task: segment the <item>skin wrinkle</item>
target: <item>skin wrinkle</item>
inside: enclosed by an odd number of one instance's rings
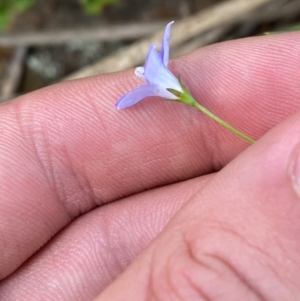
[[[264,301],[268,301],[269,300],[259,289],[254,286],[236,269],[226,258],[219,255],[213,254],[212,254],[207,255],[211,258],[216,259],[218,263],[219,262],[225,267],[229,270],[239,279],[241,283],[245,285],[249,290],[251,292],[258,298],[258,300]]]
[[[54,178],[53,175],[54,173],[49,172],[49,168],[48,168],[50,165],[46,163],[40,154],[41,154],[36,143],[35,135],[31,128],[28,128],[28,134],[26,134],[27,140],[27,141],[31,141],[31,149],[34,153],[35,154],[35,158],[34,162],[38,164],[38,168],[39,166],[42,170],[44,175],[45,176],[49,186],[49,188],[53,187],[54,188],[50,191],[56,196],[55,200],[59,200],[59,198],[56,190],[53,185]],[[41,248],[48,240],[50,240],[53,235],[52,233],[52,229],[57,229],[57,226],[53,223],[52,219],[44,219],[43,222],[43,226],[46,226],[47,230],[47,235],[43,235],[45,239],[36,247],[35,252]],[[39,141],[43,140],[39,138],[43,137],[47,137],[39,134],[38,142]],[[45,147],[44,145],[43,149],[47,149],[46,145]],[[43,130],[41,130],[40,133],[43,133]],[[26,260],[29,256],[25,258],[23,259]],[[17,119],[21,121],[21,118]],[[61,203],[60,205],[61,209],[62,209]],[[43,153],[46,154],[45,150]],[[33,115],[31,117],[33,120]],[[39,207],[39,212],[41,211]],[[67,213],[66,210],[65,213]],[[20,245],[19,242],[18,245]],[[21,247],[18,248],[21,249]],[[22,115],[21,113],[20,116]],[[39,130],[41,129],[40,127]]]
[[[168,258],[164,268],[163,269],[165,272],[165,276],[163,281],[168,285],[168,290],[167,292],[164,288],[165,294],[169,295],[168,291],[170,291],[178,297],[178,300],[184,300],[179,291],[177,286],[173,283],[172,279],[174,278],[173,257],[175,257],[175,262],[177,257],[173,252]],[[195,284],[191,280],[186,273],[182,274],[189,284],[195,291],[199,293],[199,295],[202,299],[200,300],[208,300],[206,301],[212,300]],[[191,252],[190,245],[189,243],[185,243],[186,249],[189,258],[190,258],[198,264],[201,263],[201,265],[208,269],[218,273],[218,272],[213,269],[202,261],[200,262],[195,258]],[[155,276],[153,272],[152,267],[156,265],[152,263],[151,268],[152,272],[149,274],[153,275],[149,279],[148,283],[153,287],[151,291],[154,296],[155,296],[154,300],[165,300],[157,295],[156,291],[157,291],[154,287],[153,280],[152,280]],[[157,251],[151,254],[159,254],[161,253],[158,249]],[[160,288],[161,290],[161,283],[159,282]],[[148,296],[153,296],[149,294]],[[184,240],[184,235],[183,238]]]
[[[189,243],[185,235],[182,236],[183,240],[184,244],[185,244],[187,253],[189,258],[198,265],[199,265],[206,268],[207,269],[212,271],[216,274],[220,276],[220,275],[217,270],[213,269],[203,261],[199,260],[200,259],[195,256],[192,246],[191,248],[191,243]],[[214,301],[206,295],[201,289],[199,285],[195,284],[189,275],[188,275],[185,271],[183,275],[187,281],[195,291],[197,291],[202,298],[207,301]]]
[[[296,289],[298,285],[295,283],[294,278],[289,276],[289,275],[284,274],[284,275],[278,272],[279,269],[277,267],[276,269],[272,266],[282,267],[282,270],[284,270],[286,262],[276,261],[274,261],[274,265],[269,264],[267,265],[268,267],[279,281],[277,282],[282,283],[286,283],[287,285],[293,283]],[[300,271],[300,265],[296,260],[292,260],[292,259],[289,255],[289,253],[281,242],[276,240],[276,243],[280,250],[284,255],[283,257],[287,260],[290,261],[293,266],[298,266]],[[270,258],[272,257],[268,257],[268,259]]]
[[[49,153],[45,150],[51,150],[47,145],[49,142],[47,136],[47,132],[43,126],[41,122],[38,122],[33,110],[29,119],[34,126],[28,127],[28,130],[29,133],[28,138],[30,138],[32,149],[35,155],[36,162],[41,168],[48,184],[55,195],[57,200],[61,199],[58,194],[55,185],[54,169],[49,169],[50,165],[49,163],[51,162]],[[27,127],[23,126],[26,130]],[[43,144],[42,148],[40,146]]]
[[[86,179],[85,184],[87,187],[90,194],[91,201],[92,199],[95,207],[99,206],[103,204],[100,199],[101,198],[97,197],[95,193],[95,189],[92,185],[90,180],[88,180],[88,176],[85,168],[84,167],[83,174],[83,178]],[[91,209],[93,209],[92,207]],[[100,200],[100,203],[99,201]]]
[[[204,140],[203,147],[206,152],[206,154],[208,154],[209,159],[211,163],[211,167],[210,170],[207,170],[207,174],[210,173],[214,173],[222,169],[223,168],[223,164],[220,161],[222,160],[222,156],[217,156],[215,152],[212,152],[208,150],[212,148],[210,148],[209,145],[215,145],[219,148],[222,143],[221,140],[215,137],[219,137],[219,135],[213,135],[209,134],[206,140],[205,138]],[[209,131],[208,127],[205,129]],[[208,139],[211,141],[207,142]]]
[[[67,257],[66,268],[67,273],[62,270],[58,271],[63,275],[60,277],[65,278],[65,274],[69,275],[69,282],[73,285],[70,288],[70,292],[68,295],[68,301],[73,291],[79,291],[84,297],[90,294],[84,294],[84,290],[88,290],[87,281],[86,283],[85,278],[89,279],[94,277],[97,279],[93,280],[97,283],[100,282],[104,278],[107,271],[104,266],[99,265],[100,273],[104,275],[100,279],[99,274],[93,275],[86,266],[91,266],[98,261],[91,256],[95,256],[104,257],[100,261],[105,262],[105,256],[106,252],[100,253],[95,246],[99,245],[99,249],[104,250],[107,248],[106,243],[104,243],[102,237],[100,239],[95,231],[92,231],[91,237],[87,239],[84,245],[79,245],[78,247],[77,241],[73,241],[74,247],[69,252],[71,252],[75,258],[69,260],[68,252],[66,252],[65,256]],[[77,288],[78,277],[82,278],[80,288]],[[94,298],[100,292],[100,288],[96,291],[94,291]],[[54,291],[52,298],[56,301],[56,295]],[[75,263],[77,268],[73,267]],[[57,274],[53,270],[52,273]],[[70,269],[73,266],[71,270]]]
[[[70,286],[70,291],[67,295],[65,299],[67,300],[67,299],[71,294],[71,292],[76,290],[76,286],[79,284],[81,286],[79,291],[82,293],[82,300],[85,300],[84,296],[85,296],[84,292],[85,288],[85,282],[81,280],[82,278],[86,277],[90,277],[94,276],[90,274],[85,275],[80,272],[77,272],[82,270],[82,266],[87,265],[91,265],[92,261],[90,262],[91,258],[91,254],[92,254],[96,253],[92,251],[93,246],[91,241],[87,243],[90,243],[90,248],[82,249],[81,248],[76,250],[77,259],[74,265],[74,261],[69,260],[68,264],[71,265],[71,271],[68,276],[68,282],[70,283],[69,288]],[[61,275],[64,280],[66,274],[67,273]],[[96,294],[93,296],[96,297]],[[99,290],[98,293],[100,292]]]
[[[85,262],[85,266],[89,264],[89,256],[86,257],[88,250],[83,250],[72,245],[69,252],[72,254],[72,258],[67,252],[62,258],[59,253],[60,260],[56,260],[57,257],[55,256],[50,259],[51,263],[52,272],[48,273],[45,275],[36,275],[33,269],[32,273],[35,277],[32,282],[34,283],[34,290],[25,290],[29,292],[30,297],[36,297],[40,287],[41,290],[48,292],[49,296],[48,300],[57,300],[58,297],[62,298],[62,300],[68,300],[71,294],[70,292],[75,290],[77,285],[78,280],[82,277],[81,271],[81,262]],[[53,280],[58,284],[57,289],[52,289],[49,285]],[[77,291],[78,295],[82,293],[82,285]],[[57,250],[53,250],[54,253],[62,251],[58,248]],[[40,281],[39,277],[44,277],[43,282]],[[67,273],[63,271],[65,270],[61,267],[64,266]],[[64,287],[68,290],[61,288],[59,287]],[[54,294],[57,297],[53,298]],[[58,278],[61,280],[54,280]],[[57,290],[60,289],[59,294]],[[57,270],[59,272],[53,272]],[[44,289],[46,285],[47,289]]]
[[[157,281],[159,281],[159,286],[160,292],[162,292],[169,295],[169,292],[168,292],[165,287],[162,291],[162,287],[160,279],[161,277],[163,280],[162,284],[166,284],[170,287],[174,287],[175,290],[170,290],[174,295],[174,293],[178,296],[179,296],[179,292],[177,292],[177,287],[172,284],[170,273],[168,272],[172,270],[167,268],[167,266],[171,266],[173,265],[169,263],[173,254],[167,258],[167,260],[166,264],[162,267],[156,263],[156,258],[159,258],[161,253],[161,249],[160,245],[156,244],[157,245],[151,245],[152,249],[150,255],[148,254],[151,258],[149,265],[149,267],[147,267],[149,270],[147,281],[148,288],[147,293],[149,300],[153,300],[162,301],[165,299],[160,297],[158,292],[157,285]],[[156,270],[161,269],[159,270],[163,269],[164,273],[166,275],[165,279],[161,276],[161,272],[159,276],[158,277],[158,272],[155,273],[154,269],[156,268]]]
[[[34,162],[37,162],[39,167],[41,168],[44,175],[46,175],[46,170],[44,165],[40,159],[37,149],[36,145],[31,128],[24,126],[24,122],[22,108],[20,105],[13,105],[15,106],[10,106],[11,110],[13,113],[15,117],[14,121],[18,128],[16,129],[19,133],[15,134],[15,137],[18,137],[18,147],[22,146],[22,150],[24,154],[29,155],[34,158]],[[32,149],[35,155],[36,156],[32,155],[32,152],[27,151],[28,149],[28,145],[27,147],[26,143],[31,142]],[[31,120],[33,118],[32,113],[30,117]],[[22,143],[22,145],[20,145],[20,139]],[[23,136],[26,139],[22,139]],[[24,130],[27,129],[27,131]]]
[[[228,266],[246,286],[262,300],[268,300],[267,296],[263,296],[263,294],[255,284],[256,283],[248,279],[246,275],[242,271],[238,271],[238,267],[237,264],[235,269],[234,266],[230,261],[227,255],[221,250],[217,251],[217,249],[213,254],[212,251],[206,252],[206,256],[218,259]],[[215,229],[219,232],[221,228],[223,233],[227,233],[236,238],[248,247],[244,249],[252,249],[264,256],[256,256],[256,258],[267,258],[269,262],[269,260],[273,258],[257,245],[253,245],[250,241],[244,239],[244,236],[235,231],[226,225],[223,222],[221,226],[215,226],[209,228],[211,229]],[[273,269],[272,266],[277,266],[278,262],[274,261],[273,265],[269,263],[266,265],[267,261],[263,261],[261,265],[268,266],[269,270],[272,271],[273,275],[280,281],[277,282],[281,283],[285,282],[279,275],[276,270]],[[189,242],[188,237],[186,240],[191,246],[191,252],[196,255],[192,256],[197,260],[197,250],[193,250],[194,241]]]
[[[167,288],[168,289],[164,288],[163,290],[159,287],[156,289],[159,291],[165,293],[165,295],[175,295],[175,298],[176,296],[178,300],[183,300],[182,295],[181,297],[179,286],[181,285],[176,285],[173,280],[174,276],[174,270],[172,267],[172,262],[171,262],[174,256],[174,253],[169,255],[163,268],[164,271],[163,276],[164,277],[160,276],[160,278],[164,278],[161,280],[166,284]],[[165,298],[160,298],[161,301],[165,300]]]
[[[183,234],[182,236],[182,240],[186,248],[185,248],[189,259],[190,257],[192,260],[193,261],[205,267],[205,268],[214,272],[219,276],[221,275],[217,271],[213,269],[208,265],[204,263],[205,262],[199,260],[196,255],[195,252],[192,247],[192,243],[188,240],[186,235]]]
[[[112,230],[108,227],[107,226],[107,231],[104,231],[105,235],[105,239],[106,243],[105,244],[107,249],[109,250],[113,250],[115,245],[115,244],[112,240],[116,238],[112,235],[112,231],[109,230]],[[125,267],[124,268],[124,264],[121,263],[121,258],[117,257],[119,256],[112,256],[114,262],[114,266],[117,266],[119,271],[122,271]],[[124,228],[124,226],[124,225],[123,225],[117,221],[114,221],[113,223],[114,227],[116,223],[120,224],[120,226],[123,226],[118,228]],[[110,278],[113,279],[113,275],[108,270]],[[112,224],[108,221],[104,223],[104,225],[108,225]],[[126,249],[126,248],[122,250],[125,251]],[[105,219],[107,219],[106,216]]]
[[[99,106],[97,106],[96,101],[91,97],[88,102],[92,110],[92,111],[95,115],[96,119],[100,124],[100,126],[101,134],[104,135],[105,139],[104,140],[108,142],[109,146],[113,144],[113,142],[109,129],[108,123],[105,122],[103,118],[103,116],[99,111]]]
[[[186,280],[192,289],[198,293],[201,298],[201,300],[206,301],[213,301],[212,299],[203,292],[203,290],[201,290],[200,286],[194,283],[186,273],[183,273],[183,275]]]
[[[89,207],[89,203],[93,200],[93,193],[90,189],[86,189],[83,187],[89,188],[85,179],[76,169],[71,158],[66,144],[62,144],[59,149],[59,153],[56,153],[55,148],[49,147],[49,149],[53,149],[53,157],[51,166],[54,174],[56,172],[55,165],[60,167],[57,168],[58,173],[58,177],[54,177],[55,179],[55,188],[61,196],[59,197],[59,201],[63,204],[71,220],[77,216],[89,210],[88,208],[84,209],[85,210],[80,209],[81,205],[86,204],[85,207]],[[64,171],[67,170],[67,177],[60,177],[60,171]],[[65,183],[62,181],[66,178],[70,178],[72,180]],[[77,202],[78,194],[82,197],[80,203]],[[92,208],[96,205],[93,203]],[[64,157],[64,161],[60,159]],[[75,198],[77,200],[71,200]],[[69,188],[70,183],[71,181],[71,185]]]
[[[63,201],[66,197],[66,196],[63,190],[59,189],[59,185],[57,181],[55,176],[56,170],[53,163],[53,159],[51,159],[54,155],[51,156],[51,147],[49,147],[49,142],[47,138],[47,131],[44,126],[40,122],[40,128],[42,135],[39,134],[38,139],[35,138],[34,132],[32,132],[32,143],[34,152],[35,152],[38,164],[39,164],[44,172],[49,187],[54,195],[54,199],[61,209],[62,208],[70,221],[72,220],[72,216],[69,211],[64,201]],[[41,147],[37,145],[36,141],[42,141],[41,137],[44,137],[43,146]]]
[[[59,206],[63,208],[67,215],[70,222],[73,218],[73,215],[71,211],[68,207],[68,200],[70,196],[68,196],[66,191],[65,189],[65,185],[62,185],[60,180],[60,176],[56,176],[56,174],[60,171],[59,167],[57,170],[55,167],[58,163],[57,164],[57,159],[56,164],[54,163],[55,159],[54,158],[56,157],[53,153],[52,156],[50,154],[48,163],[49,162],[48,166],[47,166],[53,176],[53,189],[55,192],[55,196],[56,194],[55,202],[60,205]],[[70,171],[71,176],[72,175],[72,171]],[[64,177],[67,178],[69,177]]]
[[[65,206],[68,211],[69,216],[73,219],[78,216],[88,211],[97,206],[96,202],[96,198],[87,178],[77,171],[74,165],[66,146],[64,146],[64,152],[67,162],[64,162],[64,166],[68,166],[68,173],[73,180],[74,178],[74,185],[78,191],[80,196],[82,196],[81,201],[77,202],[78,196],[75,201],[72,200],[74,195],[75,195],[77,195],[77,191],[73,192],[73,195],[66,192],[67,187],[62,182],[61,186],[65,196],[62,200],[66,205]],[[80,208],[85,204],[84,209]]]
[[[219,273],[219,271],[211,267],[209,264],[205,263],[205,258],[210,258],[214,259],[219,262],[234,275],[239,279],[240,283],[244,284],[249,290],[251,292],[256,296],[258,300],[264,301],[268,299],[263,296],[263,295],[257,288],[253,287],[251,283],[228,261],[220,252],[210,253],[205,252],[202,256],[204,260],[201,260],[197,254],[198,252],[194,246],[194,242],[190,240],[187,236],[183,234],[182,238],[184,243],[186,247],[187,253],[189,258],[198,265],[202,266],[209,270],[213,272],[221,278],[222,278],[222,274]],[[185,278],[190,282],[188,283],[193,284],[193,287],[200,289],[200,292],[203,293],[197,284],[194,284],[192,279],[185,273]],[[239,234],[232,230],[229,230],[230,234],[237,236],[241,240],[243,240],[245,244],[247,242]],[[223,226],[221,230],[224,230]],[[207,296],[207,300],[210,300]]]
[[[73,164],[74,160],[71,160],[69,151],[66,144],[65,144],[60,148],[64,147],[64,154],[65,154],[68,161],[68,164],[64,163],[64,165],[69,167],[71,170],[69,173],[71,177],[71,179],[75,180],[73,184],[71,185],[75,186],[79,186],[79,190],[80,194],[84,196],[85,201],[89,202],[88,200],[96,200],[93,189],[91,189],[91,184],[90,186],[89,180],[84,181],[82,184],[80,178],[83,179],[86,177],[80,175],[76,170],[76,169]],[[66,208],[70,206],[69,205],[65,205],[66,209],[69,213],[70,216],[74,218],[76,216],[81,213],[85,212],[89,209],[82,210],[74,208],[70,211],[70,209]],[[73,196],[67,195],[69,194],[65,192],[64,195],[66,195],[60,199],[62,199],[67,200],[65,201],[72,199]],[[66,191],[66,186],[65,188],[63,184],[62,185],[58,185],[63,187],[60,191]],[[83,189],[84,186],[87,186],[88,189]],[[92,208],[95,207],[95,201],[94,202],[93,201],[94,205],[93,204]],[[76,203],[72,204],[77,207]],[[57,157],[61,157],[60,153]],[[64,181],[63,177],[60,181]],[[86,203],[84,202],[79,202],[82,203]],[[68,95],[69,99],[70,95]],[[65,203],[64,201],[61,202]],[[88,179],[87,176],[86,179]]]
[[[272,271],[275,277],[280,281],[277,282],[284,283],[288,283],[286,276],[278,272],[278,269],[274,269],[272,268],[273,266],[282,267],[284,268],[284,263],[274,259],[274,257],[272,257],[267,254],[265,254],[265,256],[268,260],[266,262],[262,262],[262,266],[267,264],[268,268]],[[268,237],[269,241],[271,239],[273,245],[275,245],[274,251],[274,254],[278,253],[285,254],[285,245],[284,241],[277,240],[277,238],[276,234],[273,234],[269,239]],[[284,216],[290,216],[288,212],[294,211],[296,209],[292,204],[288,203],[287,204],[288,208],[287,214],[286,212],[283,217],[284,219]],[[282,231],[282,228],[286,228],[290,226],[284,224],[279,228],[275,228],[274,230],[279,233]],[[265,251],[261,245],[261,248],[255,246],[257,250],[258,250],[263,253],[265,253]],[[269,264],[269,260],[273,260],[272,264]],[[290,242],[288,237],[286,237],[286,240],[288,240],[288,243]],[[289,223],[288,219],[286,219],[286,223]],[[283,258],[287,258],[287,256],[282,256]],[[276,227],[276,224],[273,226],[271,227]],[[267,188],[266,192],[270,190],[268,189]],[[276,253],[275,252],[275,248],[276,250],[277,248]],[[285,244],[288,245],[290,246],[290,244]],[[248,244],[250,244],[249,242],[248,240]],[[271,154],[273,153],[272,151]],[[262,200],[264,199],[263,197]]]
[[[62,206],[69,217],[69,221],[80,214],[88,210],[81,210],[76,208],[78,204],[73,203],[70,209],[68,202],[68,200],[72,199],[73,196],[68,193],[65,186],[63,182],[66,177],[61,178],[61,176],[54,176],[56,172],[63,168],[59,166],[57,170],[55,166],[60,165],[67,167],[62,170],[67,170],[69,175],[73,181],[72,186],[79,186],[79,194],[84,196],[86,203],[89,203],[88,200],[93,200],[97,199],[93,195],[93,191],[88,189],[83,189],[84,186],[88,187],[86,180],[84,184],[81,183],[80,178],[84,179],[81,174],[76,171],[73,162],[75,161],[70,158],[68,149],[66,144],[60,145],[59,149],[59,153],[56,154],[56,146],[52,146],[50,141],[47,142],[48,145],[44,144],[42,148],[42,154],[52,154],[52,160],[50,155],[48,157],[47,162],[43,162],[43,159],[40,159],[41,157],[35,142],[35,140],[41,141],[41,139],[37,139],[33,138],[33,145],[35,148],[37,156],[41,165],[42,165],[44,172],[48,179],[49,184],[53,187],[52,191],[56,194],[56,201]],[[50,140],[51,135],[48,134],[48,127],[43,125],[43,120],[38,122],[41,129],[41,133],[44,133],[44,138],[48,135]],[[52,131],[52,135],[55,134],[56,135],[60,134],[63,129],[59,129],[56,131]],[[37,119],[41,116],[33,114],[32,115],[31,119]],[[59,159],[63,157],[67,160],[67,162],[63,162]],[[59,126],[59,122],[55,122],[56,125]],[[91,208],[95,207],[95,201],[94,204]],[[54,162],[60,162],[55,164]],[[79,203],[85,203],[84,201]]]
[[[68,204],[68,208],[71,204],[71,207],[75,205],[75,208],[71,209],[70,213],[73,217],[73,218],[86,212],[104,203],[104,200],[101,201],[101,197],[95,195],[95,189],[92,185],[87,173],[86,166],[82,165],[79,173],[74,164],[75,160],[72,160],[70,154],[66,145],[64,145],[64,153],[66,156],[67,162],[63,163],[69,167],[70,171],[71,178],[74,179],[76,184],[72,184],[77,188],[78,185],[78,191],[80,195],[82,195],[81,201],[77,202],[72,202]],[[72,197],[69,193],[69,198],[65,198],[66,201],[72,199],[73,195]],[[78,199],[78,197],[75,198]]]
[[[119,255],[119,257],[114,255],[111,255],[113,259],[114,265],[114,266],[118,265],[118,270],[121,271],[127,266],[127,263],[122,263],[123,259],[122,252],[126,253],[128,249],[128,245],[125,243],[124,247],[120,246],[120,244],[116,244],[116,235],[115,233],[121,229],[125,229],[127,225],[122,221],[121,223],[119,219],[113,219],[111,222],[107,214],[106,215],[102,215],[103,220],[102,224],[106,229],[105,231],[101,230],[104,234],[102,239],[106,242],[105,244],[107,249],[110,250],[114,250],[113,254]],[[107,270],[111,279],[113,279],[113,276],[110,271],[108,267],[106,267]],[[109,205],[104,205],[104,210],[106,206],[111,206]],[[133,211],[133,215],[134,217],[134,213]]]
[[[170,256],[169,256],[166,263],[166,267],[165,269],[167,270],[166,277],[166,281],[169,286],[170,287],[172,292],[179,296],[178,300],[184,300],[180,295],[177,287],[174,285],[173,284],[171,279],[175,278],[174,277],[174,274],[171,273],[172,269],[172,262],[170,265]],[[201,298],[206,301],[210,301],[211,299],[203,292],[199,286],[196,286],[186,274],[187,273],[183,272],[182,275],[189,285],[198,293]],[[189,246],[187,246],[187,250],[188,256],[192,254],[189,254],[190,250],[189,251]],[[207,267],[207,265],[203,264],[203,266]],[[166,268],[169,266],[171,268]],[[211,268],[209,267],[208,267],[209,269]],[[175,255],[174,253],[173,256]]]
[[[208,151],[211,149],[211,145],[215,143],[211,143],[212,140],[214,140],[214,135],[205,135],[202,133],[207,133],[209,129],[210,128],[206,126],[204,130],[203,127],[203,123],[201,123],[200,126],[200,130],[195,129],[195,132],[190,132],[188,136],[187,134],[185,137],[188,145],[189,143],[187,142],[192,142],[196,139],[200,139],[201,141],[201,147],[203,148],[203,152],[206,154],[208,162],[212,162],[211,167],[205,171],[205,174],[213,173],[220,170],[221,169],[219,161],[217,164],[213,162],[216,162],[220,160],[216,159],[218,160],[215,159],[216,157],[214,152]],[[204,117],[202,118],[206,118],[208,117],[203,115],[203,116],[199,115],[199,118]],[[196,135],[196,131],[198,136],[200,137],[195,137]],[[194,175],[197,176],[197,174]]]
[[[17,127],[18,132],[20,133],[19,138],[26,137],[28,136],[25,130],[27,128],[23,125],[22,120],[22,114],[20,108],[20,106],[15,105],[10,107],[12,112],[13,112],[14,120]],[[24,142],[22,146],[26,146]],[[25,139],[22,139],[22,143],[23,141]],[[29,136],[30,138],[30,133]]]
[[[154,282],[154,273],[155,261],[154,257],[156,252],[156,246],[154,246],[154,248],[153,252],[150,253],[150,256],[148,253],[148,257],[150,257],[150,261],[148,260],[149,261],[147,267],[145,268],[144,266],[144,269],[146,269],[150,272],[146,273],[148,274],[148,276],[146,281],[147,285],[144,298],[146,301],[150,300],[149,301],[155,300],[159,301],[160,299],[156,290],[154,287],[155,287]]]
[[[299,181],[296,177],[295,172],[296,174],[297,162],[299,158],[300,160],[300,142],[296,144],[290,155],[289,162],[286,166],[286,181],[287,183],[291,183],[292,187],[292,190],[295,197],[297,199],[300,201],[299,188]]]
[[[36,155],[36,161],[44,171],[44,175],[46,175],[49,183],[51,187],[56,186],[56,188],[52,189],[51,189],[53,194],[54,193],[57,197],[53,199],[56,199],[57,201],[65,199],[64,195],[60,198],[57,192],[57,185],[59,184],[54,184],[55,181],[53,175],[55,171],[53,165],[53,160],[51,160],[48,155],[48,159],[44,158],[43,159],[41,155],[41,150],[37,150],[39,148],[35,142],[38,141],[42,141],[42,139],[40,139],[41,135],[38,136],[38,140],[35,139],[35,134],[31,131],[30,134],[25,136],[31,137],[32,144],[32,150],[34,150]],[[53,222],[50,223],[50,220],[44,220],[44,224],[49,228],[53,229]],[[49,149],[44,142],[44,146],[42,148],[43,155],[47,153],[45,150]],[[40,130],[42,128],[42,124],[40,129],[39,127],[39,129],[40,133],[46,133],[45,128],[44,130]],[[60,207],[64,207],[65,202],[63,201],[62,201],[58,203],[60,203]],[[53,234],[49,234],[51,235],[47,238],[50,239]],[[50,165],[53,167],[49,169]],[[69,215],[70,220],[71,220],[71,216]],[[49,162],[52,162],[52,164],[49,164]],[[65,213],[67,213],[67,210],[65,210]],[[35,125],[38,123],[34,123]]]

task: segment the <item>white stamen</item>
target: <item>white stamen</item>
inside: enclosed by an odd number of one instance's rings
[[[135,70],[135,74],[136,76],[144,79],[145,78],[144,73],[144,67],[139,66],[139,68],[138,66]]]

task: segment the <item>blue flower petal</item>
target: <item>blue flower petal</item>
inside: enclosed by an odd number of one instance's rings
[[[119,99],[115,105],[116,109],[121,109],[126,108],[133,105],[137,103],[143,99],[150,96],[154,96],[157,95],[157,89],[156,85],[152,84],[148,84],[137,87],[124,95],[120,98]]]
[[[169,66],[168,65],[169,57],[169,42],[171,26],[174,22],[173,20],[172,22],[168,23],[165,29],[162,40],[161,53],[162,61],[165,67]]]
[[[151,44],[149,48],[147,56],[145,61],[144,68],[144,72],[145,78],[148,83],[151,83],[156,80],[155,79],[157,75],[157,74],[161,68],[164,68],[162,64],[161,58],[156,49],[156,48],[155,44]]]
[[[145,78],[148,84],[154,84],[160,90],[156,94],[162,97],[173,99],[177,99],[174,95],[166,90],[168,88],[175,89],[173,90],[181,91],[182,89],[178,80],[172,73],[170,70],[163,65],[161,55],[158,53],[154,44],[151,44],[148,51],[147,57],[145,62],[144,71]]]

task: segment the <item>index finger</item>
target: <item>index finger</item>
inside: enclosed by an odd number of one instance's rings
[[[11,272],[75,217],[97,206],[140,191],[198,176],[221,168],[245,148],[246,144],[196,110],[175,102],[165,102],[160,99],[148,99],[129,109],[122,111],[115,110],[113,105],[120,95],[139,84],[131,71],[57,84],[30,94],[0,106],[1,194],[0,252],[3,256],[0,265],[0,277],[4,277]],[[211,46],[175,60],[171,64],[171,69],[182,77],[186,85],[199,102],[239,129],[257,138],[288,115],[299,109],[300,51],[299,34],[287,34],[260,38],[247,39]]]

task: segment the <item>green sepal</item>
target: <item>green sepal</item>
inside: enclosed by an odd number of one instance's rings
[[[169,88],[165,89],[174,95],[178,98],[180,98],[182,96],[182,92],[176,90],[171,88]]]

